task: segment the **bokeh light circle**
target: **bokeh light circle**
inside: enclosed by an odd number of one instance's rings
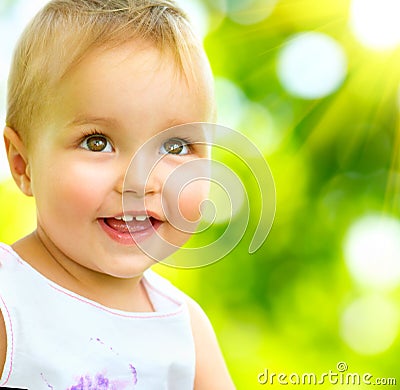
[[[400,283],[400,220],[389,216],[373,215],[367,215],[356,221],[350,228],[345,239],[344,246],[345,260],[353,279],[362,285],[387,290],[397,287]]]
[[[372,355],[384,352],[392,345],[397,336],[399,324],[399,318],[397,306],[387,299],[380,296],[373,295],[359,298],[351,303],[343,312],[340,325],[342,338],[353,350],[361,354],[368,355]]]
[[[307,99],[314,99],[323,97],[332,93],[338,89],[344,81],[347,71],[347,60],[344,52],[340,44],[328,35],[320,33],[308,32],[292,36],[286,43],[279,54],[278,63],[278,76],[282,84],[287,91],[295,96]]]
[[[238,129],[253,142],[257,145],[260,150],[265,153],[271,153],[278,148],[283,138],[284,133],[279,129],[276,123],[276,116],[268,110],[264,104],[253,102],[245,95],[238,85],[228,79],[220,77],[215,77],[215,91],[219,123],[230,128]]]
[[[133,157],[125,176],[123,191],[123,206],[124,216],[135,214],[135,210],[149,212],[154,231],[141,241],[134,222],[130,225],[133,239],[142,252],[155,261],[182,268],[191,268],[204,266],[218,261],[235,248],[249,228],[250,215],[253,207],[249,200],[248,180],[256,186],[260,204],[257,207],[257,216],[252,216],[257,223],[248,249],[249,253],[255,252],[264,242],[271,228],[275,213],[275,187],[271,172],[263,156],[256,146],[240,133],[226,127],[209,123],[192,123],[173,127],[157,134],[142,145]],[[167,139],[190,139],[192,150],[204,150],[180,157],[159,153],[160,147]],[[226,160],[241,162],[239,166],[247,171],[245,178],[237,173]],[[203,234],[209,229],[218,224],[225,224],[217,237]],[[193,210],[199,211],[195,219],[187,216],[193,214]],[[215,197],[216,193],[223,196],[222,200]],[[187,241],[194,235],[194,240]],[[213,190],[213,186],[220,191]]]
[[[361,43],[367,47],[378,50],[387,50],[392,49],[400,44],[400,25],[399,21],[400,13],[400,0],[352,0],[350,11],[350,24],[355,36]]]
[[[229,79],[217,76],[215,79],[215,90],[218,112],[219,124],[236,129],[240,126],[244,113],[244,108],[248,102],[248,100],[239,86]]]

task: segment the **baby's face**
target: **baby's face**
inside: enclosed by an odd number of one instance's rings
[[[38,214],[38,226],[61,252],[77,263],[93,270],[120,277],[136,276],[154,262],[140,250],[140,245],[159,245],[160,241],[153,239],[156,235],[174,246],[181,246],[191,235],[173,226],[180,218],[189,224],[199,218],[199,206],[207,195],[207,180],[194,180],[177,193],[173,173],[185,164],[207,157],[207,148],[197,142],[205,141],[203,132],[177,125],[194,122],[208,122],[212,120],[213,106],[211,79],[207,65],[200,61],[195,64],[196,83],[192,80],[185,80],[168,54],[162,54],[155,48],[134,43],[106,51],[93,51],[63,79],[54,97],[54,103],[46,124],[40,131],[40,137],[34,135],[29,158],[33,194],[36,198]],[[197,164],[199,177],[206,175],[203,164]],[[163,256],[162,247],[156,256]],[[165,130],[175,126],[176,130]]]

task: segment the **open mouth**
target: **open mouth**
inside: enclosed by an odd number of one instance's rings
[[[131,245],[137,243],[150,237],[163,222],[151,216],[144,215],[127,215],[114,217],[110,217],[99,219],[99,224],[108,235],[114,240],[122,244]]]
[[[147,229],[152,228],[156,221],[154,218],[145,215],[139,216],[134,216],[126,215],[121,217],[108,218],[104,218],[104,223],[111,228],[123,234],[128,233],[133,234],[137,232],[140,232]]]

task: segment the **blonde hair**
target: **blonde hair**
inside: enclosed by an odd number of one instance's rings
[[[201,44],[193,33],[186,15],[172,0],[52,0],[39,12],[27,27],[21,37],[15,51],[8,82],[8,91],[6,125],[16,130],[28,144],[30,131],[39,126],[44,119],[41,114],[51,105],[51,94],[57,84],[73,67],[77,65],[90,50],[97,48],[112,48],[135,39],[141,39],[149,42],[161,50],[169,50],[173,55],[181,71],[186,75],[190,71],[191,53],[201,51]]]

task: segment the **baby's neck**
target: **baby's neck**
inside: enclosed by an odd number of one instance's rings
[[[59,286],[85,298],[96,302],[109,308],[130,312],[151,312],[155,311],[142,280],[143,275],[136,276],[131,278],[119,278],[92,270],[75,263],[55,248],[38,230],[11,245],[13,249],[22,259],[43,276]]]

